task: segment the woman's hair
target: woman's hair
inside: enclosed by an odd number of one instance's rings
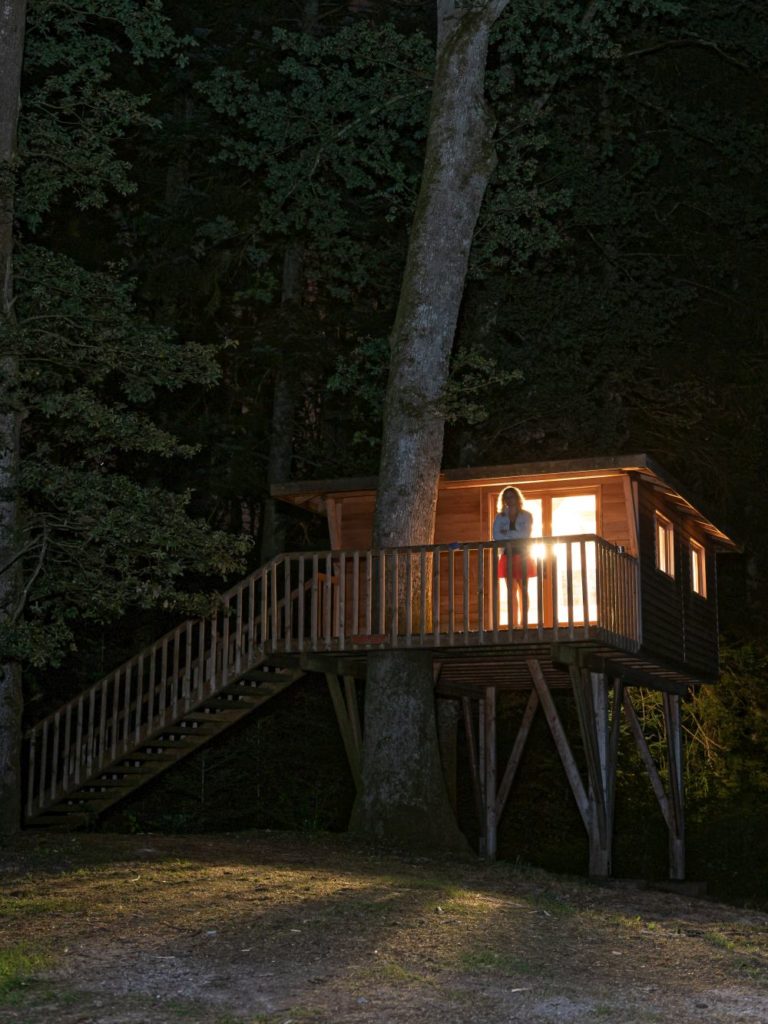
[[[497,503],[497,511],[500,512],[504,505],[507,495],[514,495],[521,509],[524,503],[524,497],[521,491],[517,487],[509,486],[503,489],[499,496]]]

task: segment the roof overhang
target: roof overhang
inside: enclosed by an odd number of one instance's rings
[[[510,464],[498,466],[452,469],[441,472],[438,484],[440,491],[469,486],[489,486],[513,483],[522,487],[545,483],[550,480],[579,482],[619,474],[632,474],[634,478],[643,480],[666,499],[681,513],[690,516],[720,551],[741,551],[741,546],[719,527],[698,501],[649,455],[642,454]],[[271,493],[273,497],[322,514],[326,509],[327,498],[361,496],[377,491],[378,477],[361,477],[292,482],[271,485]]]

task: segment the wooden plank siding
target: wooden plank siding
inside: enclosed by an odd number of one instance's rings
[[[714,571],[714,556],[706,537],[692,526],[688,518],[680,515],[666,499],[642,481],[638,487],[643,651],[686,667],[706,680],[716,678],[718,668],[717,604]],[[657,567],[655,521],[656,511],[671,521],[674,532],[674,557],[675,577],[671,577]],[[704,546],[708,589],[706,598],[694,593],[691,588],[690,549],[691,538]]]
[[[683,668],[709,681],[717,676],[718,658],[715,556],[712,531],[706,534],[687,504],[645,471],[607,467],[602,472],[594,466],[580,474],[568,463],[564,473],[530,472],[523,476],[479,476],[468,470],[464,480],[459,470],[443,474],[439,486],[433,544],[443,546],[489,541],[498,494],[509,484],[519,487],[527,501],[542,500],[544,534],[549,534],[548,510],[555,496],[590,494],[596,495],[596,533],[612,545],[639,559],[641,581],[638,595],[644,655]],[[425,598],[424,616],[447,627],[455,612],[456,592],[451,581],[451,572],[467,575],[467,591],[461,611],[477,627],[492,629],[498,618],[499,592],[495,583],[493,551],[485,551],[481,587],[477,550],[464,568],[443,549],[433,590]],[[327,490],[323,495],[334,549],[362,552],[371,549],[376,490]],[[655,511],[659,511],[673,523],[675,538],[675,577],[668,576],[656,567]],[[707,597],[692,592],[690,573],[690,540],[695,540],[705,550]],[[348,635],[370,632],[361,619],[363,605],[347,599],[342,626]],[[351,562],[344,564],[346,594],[353,594],[353,574],[357,572],[357,594],[365,591],[366,563],[361,553],[355,570]],[[546,567],[543,600],[552,607],[551,571]],[[422,612],[417,607],[403,610],[414,621]],[[377,608],[366,610],[375,633]],[[398,572],[415,571],[400,564]],[[368,482],[354,481],[358,488]]]

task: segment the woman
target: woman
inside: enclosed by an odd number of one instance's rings
[[[510,566],[505,552],[499,558],[497,573],[498,579],[506,579],[508,599],[508,623],[527,624],[528,589],[527,578],[536,575],[536,561],[530,558],[526,559],[526,585],[523,585],[523,556],[519,553],[513,553]],[[493,541],[525,540],[530,538],[533,525],[533,516],[523,508],[523,494],[516,487],[508,487],[501,494],[502,511],[495,516],[492,529]],[[519,593],[523,601],[515,597]]]
[[[523,494],[516,487],[508,487],[501,494],[502,510],[495,516],[492,532],[493,539],[499,541],[526,539],[530,538],[533,524],[533,516],[523,508]]]

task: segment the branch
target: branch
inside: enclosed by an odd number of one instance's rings
[[[40,547],[40,551],[35,568],[28,580],[19,599],[16,609],[11,619],[11,624],[15,624],[20,617],[24,609],[30,591],[42,569],[48,545],[48,539],[47,528],[44,527],[44,533]]]
[[[620,59],[628,59],[634,57],[644,56],[673,48],[696,47],[711,50],[727,62],[744,70],[750,70],[750,66],[730,55],[714,42],[697,37],[691,37],[664,41],[647,47],[622,54]]]

